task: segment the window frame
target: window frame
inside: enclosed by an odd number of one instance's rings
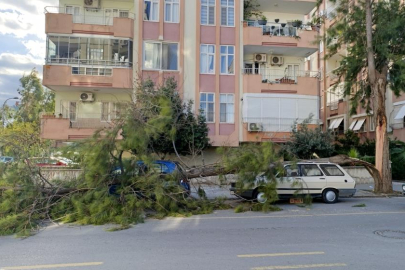
[[[220,45],[220,74],[223,75],[235,75],[235,46],[233,45]],[[229,61],[229,56],[233,56],[233,63],[232,61],[233,68],[233,73],[229,73],[228,70],[229,66],[228,59]],[[225,56],[226,58],[226,71],[224,74],[222,71],[222,57]],[[233,49],[233,54],[229,54],[229,47],[232,47]],[[226,53],[222,53],[222,48],[225,47],[226,47]]]
[[[220,94],[220,100],[219,98],[220,108],[220,120],[219,118],[220,123],[230,124],[234,124],[235,122],[235,95],[232,93],[223,93],[225,94]],[[231,114],[227,112],[227,106],[228,104],[232,104],[233,108],[233,117],[231,122],[228,122],[228,114]],[[221,121],[221,117],[223,113],[222,114],[221,108],[221,104],[226,104],[225,108],[225,122]],[[221,96],[225,96],[226,97],[226,101],[225,103],[221,102]],[[228,102],[228,96],[232,96],[233,98],[233,102]]]
[[[216,72],[216,45],[214,44],[200,44],[200,65],[199,70],[200,68],[200,74],[215,74]],[[207,72],[203,72],[201,67],[202,59],[202,55],[205,54],[207,55],[207,60],[206,64],[207,68],[206,67]],[[213,56],[213,68],[212,72],[209,72],[209,56]],[[209,48],[211,45],[214,49],[214,52],[212,53],[209,52]],[[207,52],[202,52],[202,47],[205,46],[207,47]]]
[[[171,42],[153,41],[144,41],[143,46],[143,57],[142,66],[144,70],[161,71],[168,71],[175,72],[180,70],[179,64],[180,66],[180,61],[179,43],[175,42]],[[177,69],[175,70],[166,69],[162,69],[163,61],[163,44],[176,44],[177,46]],[[156,44],[160,44],[160,67],[159,69],[151,68],[146,68],[145,65],[146,53],[145,48],[147,43]]]
[[[180,23],[180,0],[164,0],[164,22],[167,23]],[[171,21],[167,20],[166,15],[166,9],[167,5],[170,5],[171,7],[171,12],[170,17],[171,15]],[[177,21],[173,21],[173,17],[174,11],[173,7],[176,6],[177,4],[178,12],[178,16]]]
[[[223,5],[222,2],[223,0],[221,0],[221,26],[226,27],[235,27],[235,1],[237,1],[238,0],[233,0],[233,5],[231,5],[229,4],[230,0],[225,0],[223,1],[226,1],[226,5]],[[229,9],[233,8],[233,20],[232,25],[229,25]],[[226,10],[226,24],[222,24],[222,9],[225,8]]]
[[[325,175],[324,173],[321,169],[317,164],[300,164],[300,167],[301,177],[320,177]],[[314,166],[318,169],[321,174],[322,175],[306,175],[303,167],[305,167],[306,166]]]
[[[143,21],[155,22],[159,22],[160,14],[160,1],[158,0],[143,0],[144,4],[143,9]],[[145,18],[146,12],[146,2],[150,2],[151,8],[149,12],[149,18],[150,18],[152,13],[153,7],[153,3],[157,3],[157,18],[156,20],[148,19]]]
[[[201,92],[200,95],[200,109],[205,117],[206,123],[215,123],[215,93],[213,92]],[[211,121],[209,121],[208,116],[208,104],[213,104],[213,113],[212,111],[213,116],[213,120]],[[208,95],[213,95],[213,101],[208,101]],[[207,109],[205,110],[202,109],[201,106],[202,103],[205,103]],[[205,101],[202,101],[202,95],[205,95],[206,97]]]
[[[214,4],[213,5],[211,4],[210,3],[211,0],[200,0],[200,23],[201,25],[210,26],[215,26],[216,24],[216,0],[214,0]],[[210,7],[214,7],[214,20],[213,24],[211,24],[209,23],[210,13]],[[205,7],[207,8],[207,14],[206,23],[203,22],[202,11],[204,6]],[[202,3],[205,1],[206,1],[206,4]]]

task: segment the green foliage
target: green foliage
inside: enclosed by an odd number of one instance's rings
[[[363,204],[358,204],[351,206],[354,207],[366,207],[366,204],[362,203]]]
[[[25,75],[20,79],[21,87],[17,91],[21,96],[21,101],[15,116],[15,119],[20,122],[34,122],[39,124],[40,114],[42,112],[53,113],[55,105],[55,97],[54,93],[47,89],[45,90],[42,85],[41,81],[38,76],[38,73],[34,68],[29,75]]]
[[[265,142],[260,144],[244,144],[237,148],[220,148],[219,152],[223,157],[226,170],[231,171],[235,171],[238,177],[237,186],[240,190],[254,188],[255,186],[259,186],[259,191],[264,192],[267,199],[264,208],[268,207],[271,203],[275,202],[278,198],[276,189],[277,183],[275,176],[278,172],[282,170],[282,165],[279,157],[275,151],[272,143],[268,142]]]
[[[254,18],[252,17],[258,18],[262,16],[262,13],[259,8],[260,8],[260,4],[258,4],[257,0],[244,0],[243,17],[243,18],[245,21]]]
[[[359,156],[359,152],[354,148],[353,148],[346,154],[351,158],[358,158]]]
[[[283,146],[283,151],[286,159],[296,158],[303,159],[309,159],[314,158],[314,154],[320,157],[329,157],[333,154],[334,150],[333,137],[332,133],[329,131],[324,132],[319,126],[312,128],[308,125],[312,122],[312,117],[309,117],[300,124],[295,123],[292,130],[291,140]]]
[[[370,111],[372,109],[373,97],[367,72],[368,66],[367,55],[365,2],[361,1],[354,4],[349,0],[342,0],[338,3],[336,23],[329,27],[324,38],[328,47],[327,60],[339,52],[340,48],[347,47],[347,54],[341,54],[342,58],[339,67],[333,72],[339,77],[339,81],[344,81],[344,92],[345,96],[349,96],[351,100],[351,113],[355,114],[359,105]],[[405,48],[403,44],[405,40],[405,5],[398,0],[391,1],[376,1],[372,2],[372,47],[374,51],[374,57],[377,73],[384,77],[388,71],[389,76],[385,76],[390,84],[390,88],[398,96],[405,88],[405,64],[403,60],[405,53]],[[378,108],[374,108],[375,113]]]

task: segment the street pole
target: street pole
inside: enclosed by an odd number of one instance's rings
[[[9,98],[4,101],[2,108],[2,126],[4,129],[5,121],[5,116],[4,118],[5,113],[4,109],[5,109],[6,102],[9,100],[17,100],[20,98],[16,97],[11,97],[13,98]]]

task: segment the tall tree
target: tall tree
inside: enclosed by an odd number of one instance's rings
[[[27,75],[25,75],[20,79],[21,87],[17,91],[21,96],[21,101],[18,110],[16,114],[16,120],[20,122],[34,122],[39,123],[40,112],[54,112],[54,107],[55,103],[54,98],[54,93],[47,89],[43,89],[42,83],[35,68]]]
[[[405,88],[405,64],[404,60],[405,54],[405,7],[399,0],[385,1],[373,1],[369,0],[361,1],[341,0],[338,5],[336,22],[328,29],[325,37],[328,47],[326,58],[330,58],[342,49],[346,49],[347,53],[343,55],[339,68],[334,71],[340,81],[344,82],[344,94],[351,97],[351,113],[355,114],[359,106],[366,108],[368,112],[373,111],[376,123],[376,158],[375,165],[380,174],[375,184],[375,191],[380,192],[392,192],[392,181],[389,156],[389,144],[387,132],[387,119],[385,103],[387,91],[392,91],[398,96]]]

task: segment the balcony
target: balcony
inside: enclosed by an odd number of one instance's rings
[[[248,21],[244,23],[244,45],[280,47],[305,48],[310,49],[310,54],[314,53],[319,48],[316,42],[317,32],[310,25],[302,25],[299,27],[295,27],[290,23],[279,23],[271,22],[264,25],[259,25],[257,21]]]
[[[50,33],[71,34],[75,33],[88,34],[111,35],[117,37],[134,38],[134,23],[135,15],[127,10],[111,9],[97,9],[87,10],[81,7],[65,6],[67,7],[45,7],[45,18],[46,16],[45,33]]]
[[[57,118],[53,115],[42,115],[41,120],[41,138],[46,139],[66,141],[81,139],[84,139],[92,136],[97,130],[104,129],[112,128],[114,124],[113,120],[108,120],[101,114],[85,114],[81,115],[75,115],[73,120],[70,119],[63,116]]]
[[[310,95],[316,96],[318,93],[317,85],[319,76],[319,71],[291,71],[280,69],[265,69],[245,68],[243,71],[244,93],[272,93]]]
[[[123,68],[103,66],[86,66],[84,67],[79,65],[75,66],[59,65],[45,65],[43,69],[43,85],[55,91],[67,91],[75,87],[82,89],[91,88],[91,90],[97,89],[112,90],[124,90],[133,89],[133,70],[129,68]]]

